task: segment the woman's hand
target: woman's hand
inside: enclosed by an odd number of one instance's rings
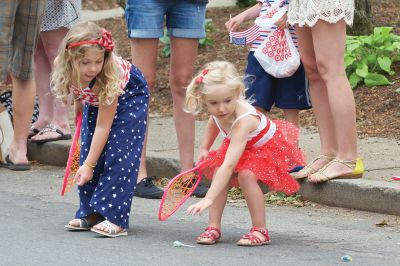
[[[93,168],[92,168],[85,164],[83,164],[78,170],[74,178],[78,186],[82,186],[88,182],[93,178]]]
[[[281,18],[277,20],[275,24],[278,28],[279,29],[285,29],[287,26],[287,13],[285,13]]]
[[[186,214],[192,215],[196,214],[200,214],[205,210],[210,207],[213,203],[213,201],[205,197],[197,203],[190,206],[188,208],[186,211]]]

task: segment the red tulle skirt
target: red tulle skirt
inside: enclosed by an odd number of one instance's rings
[[[260,147],[246,147],[235,168],[235,174],[245,170],[249,170],[254,173],[259,180],[267,185],[270,192],[281,191],[288,195],[292,194],[298,191],[300,187],[298,183],[287,171],[299,165],[304,165],[304,156],[302,152],[297,146],[299,131],[292,123],[279,120],[274,122],[277,127],[275,134],[267,143]],[[209,153],[205,160],[203,172],[208,179],[212,178],[216,169],[221,166],[230,143],[230,139],[226,138],[218,149]],[[232,180],[232,186],[238,186],[237,177]]]

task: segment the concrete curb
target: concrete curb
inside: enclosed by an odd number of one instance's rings
[[[330,206],[341,207],[381,213],[397,215],[400,215],[400,210],[399,206],[400,198],[400,191],[397,184],[394,183],[363,179],[357,179],[355,180],[334,180],[323,184],[315,185],[305,181],[301,181],[302,186],[300,193],[305,199]],[[68,156],[70,142],[66,141],[59,141],[57,142],[51,142],[40,145],[34,144],[28,144],[28,158],[43,164],[47,164],[57,166],[65,166]],[[150,175],[172,178],[179,172],[179,164],[176,159],[156,157],[157,156],[151,156],[147,158],[147,163]]]

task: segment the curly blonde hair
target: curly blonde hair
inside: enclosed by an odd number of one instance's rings
[[[242,78],[233,64],[226,61],[214,61],[205,65],[203,69],[193,78],[187,88],[185,102],[185,111],[194,115],[200,114],[205,109],[205,96],[208,92],[207,87],[215,85],[223,84],[235,91],[235,93],[239,96],[238,100],[240,101],[247,102],[245,95],[245,85]]]
[[[78,60],[84,57],[87,50],[90,49],[97,49],[100,51],[104,51],[104,63],[101,71],[96,78],[96,86],[100,88],[99,95],[99,100],[101,104],[109,105],[114,101],[117,96],[124,92],[120,85],[120,71],[116,63],[114,52],[107,51],[102,47],[96,44],[86,44],[67,49],[69,44],[83,41],[98,40],[102,35],[102,28],[92,22],[84,22],[74,25],[69,31],[62,42],[55,62],[51,78],[51,84],[53,92],[66,104],[70,93],[70,89],[73,83],[81,87],[78,63]]]

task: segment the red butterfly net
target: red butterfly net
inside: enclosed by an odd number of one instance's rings
[[[76,182],[75,181],[74,177],[79,168],[80,147],[79,140],[82,122],[82,114],[78,113],[76,116],[75,120],[76,128],[70,149],[64,176],[63,178],[63,182],[61,192],[61,196],[64,196],[65,192],[69,192],[74,184]]]
[[[201,169],[202,164],[201,163],[194,167],[174,177],[168,184],[164,192],[160,205],[158,216],[159,220],[163,221],[170,217],[174,213],[191,195],[201,181],[202,175]]]

